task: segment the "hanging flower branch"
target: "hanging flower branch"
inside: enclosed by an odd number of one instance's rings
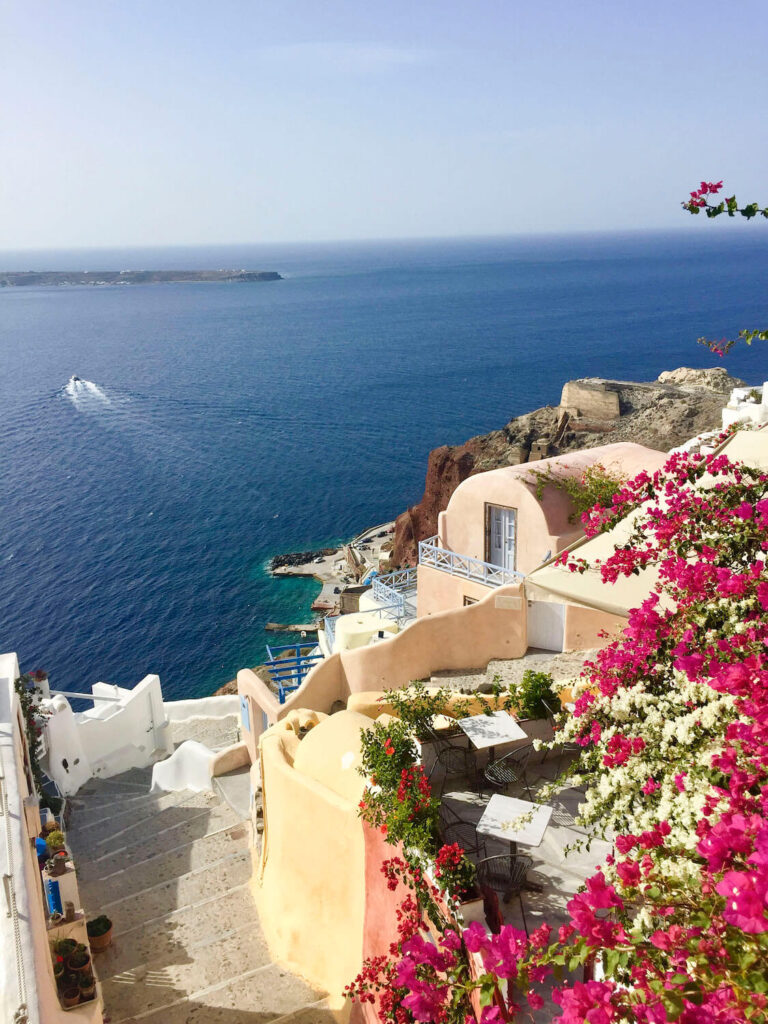
[[[714,183],[702,181],[698,189],[691,192],[688,200],[682,202],[682,208],[692,214],[697,215],[703,210],[709,219],[713,219],[724,213],[733,218],[737,213],[748,220],[758,216],[768,219],[768,207],[761,208],[757,202],[740,207],[735,195],[718,201],[708,198],[719,194],[723,186],[723,181]],[[740,331],[737,339],[723,339],[716,341],[700,337],[697,341],[722,358],[740,340],[749,345],[755,340],[768,340],[768,330],[752,329],[744,329]]]

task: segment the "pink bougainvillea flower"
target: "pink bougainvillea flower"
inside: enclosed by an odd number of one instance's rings
[[[762,873],[762,877],[755,871],[743,872],[731,870],[727,872],[715,888],[718,893],[726,898],[726,906],[723,912],[723,918],[729,923],[734,925],[750,935],[768,932],[768,873]]]
[[[611,1002],[615,987],[612,982],[589,981],[585,983],[575,983],[572,989],[554,989],[552,995],[553,1001],[562,1007],[562,1015],[555,1019],[561,1024],[609,1024],[616,1019],[617,1009]]]

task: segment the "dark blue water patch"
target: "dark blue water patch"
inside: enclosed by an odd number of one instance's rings
[[[239,267],[280,270],[286,280],[256,285],[195,284],[3,290],[0,294],[2,505],[0,509],[0,616],[6,648],[17,649],[24,666],[49,668],[57,685],[79,690],[99,679],[131,685],[149,670],[159,672],[167,697],[201,696],[263,658],[266,621],[303,621],[318,586],[307,580],[271,579],[263,567],[274,552],[322,546],[394,516],[421,495],[428,449],[500,427],[512,416],[558,399],[564,380],[591,375],[646,380],[678,365],[707,366],[718,361],[694,342],[697,337],[731,335],[743,326],[768,324],[768,246],[760,234],[693,234],[388,244],[1,255],[5,269],[110,269]],[[728,369],[757,383],[764,377],[760,349],[744,349],[728,360]],[[65,388],[73,372],[93,384],[75,396]]]

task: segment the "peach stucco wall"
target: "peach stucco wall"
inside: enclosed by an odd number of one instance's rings
[[[526,609],[519,585],[494,589],[478,604],[432,615],[417,620],[392,638],[364,648],[334,654],[313,668],[300,688],[282,705],[255,673],[247,669],[238,672],[238,691],[249,703],[251,730],[243,728],[242,734],[254,761],[257,756],[258,737],[262,730],[262,709],[271,724],[295,709],[306,708],[328,712],[335,701],[345,701],[350,693],[365,690],[398,688],[415,679],[427,678],[439,670],[486,666],[491,659],[511,659],[521,657],[527,649]]]
[[[551,485],[545,487],[540,500],[536,496],[536,472],[550,472],[559,476],[575,476],[597,462],[619,475],[630,477],[645,469],[651,472],[662,466],[667,458],[663,453],[632,443],[622,443],[602,446],[525,464],[501,468],[471,476],[457,487],[439,521],[439,541],[442,546],[458,553],[485,560],[485,508],[488,503],[517,509],[517,571],[527,574],[541,564],[548,552],[555,554],[582,533],[580,526],[568,521],[573,511],[572,502],[564,491]]]
[[[456,490],[438,520],[438,543],[445,549],[486,561],[486,509],[489,504],[516,509],[516,570],[526,575],[539,566],[547,556],[554,555],[582,536],[581,525],[568,521],[575,509],[568,495],[560,488],[550,485],[543,488],[541,498],[537,498],[537,473],[550,473],[562,477],[579,475],[589,466],[599,463],[618,475],[630,477],[645,469],[652,471],[661,466],[666,457],[661,453],[630,442],[603,446],[518,466],[507,467],[478,474],[465,480]],[[489,587],[428,566],[419,565],[417,606],[419,617],[462,607],[465,597],[481,598],[489,593]]]
[[[476,601],[482,601],[495,591],[487,585],[459,577],[427,565],[419,565],[417,572],[417,607],[419,617],[427,616],[444,611],[463,607],[465,597],[472,598]]]

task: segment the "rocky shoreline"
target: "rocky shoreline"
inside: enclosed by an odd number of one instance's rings
[[[314,563],[323,561],[323,559],[334,555],[339,551],[339,548],[333,547],[326,547],[319,550],[298,552],[275,555],[269,562],[269,570],[274,573],[276,569],[284,567],[295,567],[304,566]]]

